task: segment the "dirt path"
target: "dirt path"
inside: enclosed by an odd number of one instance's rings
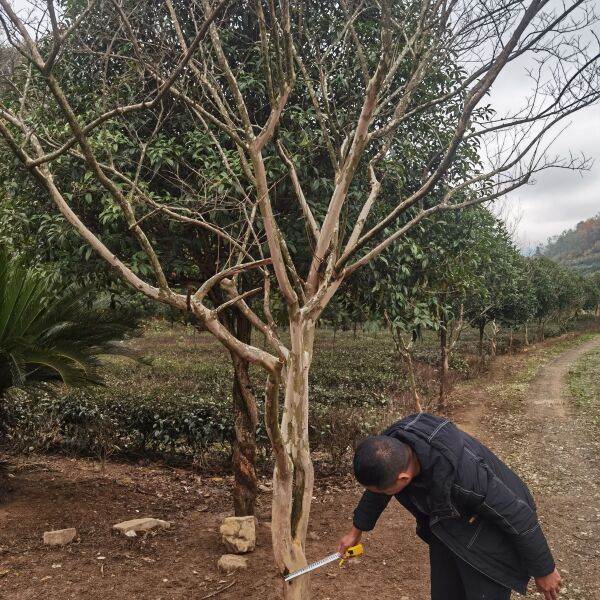
[[[542,368],[531,390],[528,408],[534,421],[540,421],[543,425],[548,419],[561,418],[573,415],[568,405],[569,395],[566,385],[566,379],[570,368],[585,354],[600,347],[600,335],[588,342],[575,347],[561,354],[549,364]],[[547,430],[548,435],[552,430]]]
[[[552,541],[557,561],[567,580],[566,598],[579,598],[587,600],[600,600],[600,583],[598,576],[600,563],[600,434],[585,416],[578,414],[573,408],[567,386],[568,371],[585,353],[600,347],[600,336],[562,354],[542,370],[532,387],[530,400],[527,405],[528,417],[531,427],[528,438],[531,444],[529,455],[540,471],[540,483],[545,489],[539,499],[540,509],[547,522],[548,535]]]
[[[564,352],[540,369],[536,377],[521,396],[508,394],[503,407],[489,424],[495,444],[507,460],[524,478],[533,490],[538,505],[541,520],[559,567],[566,581],[566,588],[561,596],[562,600],[600,600],[600,582],[597,574],[600,569],[600,433],[585,415],[579,414],[573,407],[567,385],[567,376],[570,368],[586,353],[600,347],[600,335],[593,339]]]

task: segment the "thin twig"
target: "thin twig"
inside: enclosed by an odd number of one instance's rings
[[[234,579],[234,581],[227,585],[207,595],[203,596],[200,600],[205,600],[209,598],[211,598],[224,591],[230,588],[234,585],[235,585],[236,581]]]

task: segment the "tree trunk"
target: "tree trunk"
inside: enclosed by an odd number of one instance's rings
[[[544,341],[544,323],[541,317],[538,321],[538,339],[540,342]]]
[[[256,438],[257,416],[256,398],[249,376],[249,363],[232,352],[231,356],[234,368],[233,399],[235,437],[234,441],[232,465],[235,479],[233,494],[235,516],[247,516],[254,515],[257,492],[256,457]],[[239,311],[234,310],[235,315],[232,321],[235,337],[245,343],[250,344],[252,329],[251,323]]]
[[[444,318],[441,325],[440,332],[440,358],[439,381],[440,385],[439,390],[439,408],[444,408],[445,406],[447,390],[446,391],[447,377],[449,369],[449,359],[447,333],[447,320]]]
[[[282,573],[286,574],[306,565],[305,552],[305,542],[314,482],[314,473],[310,453],[308,435],[308,377],[313,355],[315,324],[313,319],[303,319],[298,312],[290,318],[291,352],[285,368],[285,392],[283,413],[280,430],[285,457],[284,461],[276,460],[273,483],[272,522],[272,543],[276,562]],[[283,600],[306,600],[310,598],[310,581],[307,575],[283,584]]]
[[[484,340],[485,326],[485,322],[479,322],[479,343],[478,350],[480,366],[482,366],[484,361]]]
[[[497,352],[497,335],[499,328],[494,319],[491,323],[492,332],[490,350],[490,355],[492,358],[496,356]]]
[[[414,339],[411,339],[407,344],[405,341],[401,332],[399,331],[394,332],[390,325],[391,334],[397,349],[407,368],[409,383],[410,388],[415,410],[419,412],[423,410],[420,400],[417,388],[414,367],[414,359],[413,355],[414,349]]]
[[[407,348],[405,353],[403,354],[407,367],[409,382],[410,387],[415,409],[419,412],[423,410],[421,405],[420,400],[417,389],[414,368],[413,353],[412,348]]]
[[[509,332],[509,345],[508,349],[510,354],[512,354],[513,344],[513,329],[514,328],[510,327]]]
[[[524,328],[524,345],[527,346],[529,345],[529,337],[528,322],[526,322]]]

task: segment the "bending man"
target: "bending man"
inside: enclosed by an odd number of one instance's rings
[[[530,578],[534,576],[537,587],[546,600],[557,600],[561,581],[537,516],[535,503],[525,483],[484,445],[448,421],[426,413],[418,413],[393,424],[381,435],[368,438],[359,445],[354,456],[354,476],[366,489],[354,513],[353,526],[339,542],[340,553],[359,542],[362,532],[372,530],[393,495],[416,518],[417,534],[429,545],[432,600],[509,600],[512,589],[524,595]]]

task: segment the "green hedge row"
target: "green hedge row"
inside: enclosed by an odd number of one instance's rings
[[[187,394],[170,393],[168,398],[148,397],[128,390],[109,396],[79,389],[62,395],[48,386],[27,390],[12,390],[0,404],[1,445],[14,451],[63,451],[105,458],[112,455],[141,454],[174,454],[195,457],[215,449],[228,450],[234,435],[231,398],[202,398]],[[327,452],[338,460],[357,440],[382,425],[386,414],[387,401],[381,396],[369,398],[359,407],[354,402],[344,406],[343,400],[333,394],[324,394],[323,402],[314,404],[311,408],[310,438],[314,449]],[[262,419],[258,427],[258,442],[268,456],[268,442]]]
[[[108,454],[119,452],[168,452],[194,454],[212,445],[224,443],[233,437],[230,402],[172,394],[167,398],[148,398],[131,391],[122,392],[110,397],[92,394],[87,390],[78,390],[62,395],[49,388],[38,388],[27,392],[14,390],[4,401],[0,409],[0,422],[3,426],[5,443],[13,449],[50,449],[59,448],[79,453]]]

